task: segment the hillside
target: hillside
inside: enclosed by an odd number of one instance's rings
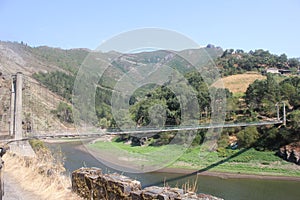
[[[7,79],[8,77],[3,77],[0,71],[0,133],[5,131],[9,130],[9,125],[7,122],[9,118],[10,96],[10,92],[11,82]]]
[[[57,71],[68,73],[70,73],[57,63],[48,61],[41,56],[42,51],[38,50],[44,48],[33,48],[23,44],[8,42],[0,42],[0,98],[1,102],[0,107],[0,131],[9,131],[8,123],[10,114],[9,111],[11,86],[12,76],[18,72],[22,72],[24,74],[23,105],[23,114],[24,118],[23,123],[30,122],[32,130],[37,131],[50,131],[69,130],[70,126],[61,122],[52,111],[56,109],[60,102],[67,102],[64,98],[51,91],[47,88],[43,86],[36,80],[32,76],[33,74],[41,72],[45,73]],[[60,52],[62,54],[63,50],[49,48],[49,55],[51,50]],[[66,57],[67,62],[70,58]],[[76,53],[78,50],[74,50]]]
[[[164,65],[166,65],[176,70],[186,78],[195,89],[199,91],[199,101],[202,109],[209,108],[209,97],[206,87],[210,85],[209,78],[201,76],[203,75],[195,72],[195,67],[201,66],[206,75],[215,76],[214,71],[210,72],[211,68],[209,62],[214,61],[220,72],[223,77],[222,80],[226,88],[231,92],[246,92],[248,86],[256,80],[262,80],[266,78],[259,73],[269,67],[278,67],[295,70],[300,63],[295,59],[289,59],[285,54],[278,56],[270,53],[264,50],[255,50],[248,53],[241,50],[235,51],[231,49],[224,51],[220,48],[209,44],[206,48],[194,49],[189,49],[178,52],[161,50],[157,51],[136,53],[134,54],[123,54],[113,51],[105,53],[99,52],[94,52],[88,49],[72,49],[66,50],[58,48],[53,48],[45,46],[37,47],[31,47],[23,43],[9,42],[0,42],[0,71],[6,78],[19,71],[26,75],[28,83],[34,83],[35,87],[28,87],[27,91],[27,96],[36,100],[33,106],[36,109],[31,117],[35,117],[43,127],[54,129],[59,126],[64,127],[57,118],[59,114],[55,111],[60,103],[64,102],[70,105],[71,101],[73,87],[77,72],[81,65],[85,60],[88,55],[91,59],[90,61],[96,65],[103,67],[104,73],[100,79],[97,86],[95,107],[98,120],[102,119],[107,121],[108,126],[112,125],[114,120],[111,111],[111,101],[112,89],[125,73],[129,73],[136,80],[142,80],[147,73],[147,68],[142,67],[153,66],[157,69]],[[134,109],[139,109],[139,105],[145,100],[145,95],[151,94],[150,88],[145,87],[138,91],[132,96],[131,103],[135,104]],[[160,89],[155,92],[164,93],[165,97],[170,101],[177,102],[176,98],[170,98],[171,92]],[[87,68],[85,72],[93,76],[98,76],[98,69],[94,68]],[[174,118],[174,113],[180,114],[173,105],[174,110],[169,112]],[[67,106],[64,106],[65,112],[69,113]],[[44,120],[46,116],[50,119],[50,122]],[[209,85],[203,84],[203,78],[206,78],[205,82]],[[215,83],[211,86],[216,86],[220,83]],[[136,121],[139,118],[133,114]],[[86,84],[83,79],[82,85]],[[231,100],[233,105],[235,100]],[[41,113],[41,109],[46,110]]]
[[[64,98],[50,91],[45,87],[32,78],[24,75],[23,80],[23,118],[24,130],[26,130],[29,124],[31,131],[40,133],[45,132],[53,132],[64,131],[74,129],[68,124],[62,123],[53,112],[58,106],[60,102],[67,102]],[[0,75],[0,132],[8,132],[9,128],[10,116],[10,104],[11,84],[12,80],[10,76]]]
[[[0,71],[4,74],[14,74],[18,72],[21,72],[25,74],[30,76],[34,73],[42,71],[42,72],[46,72],[60,70],[62,69],[59,66],[50,64],[42,61],[31,52],[33,48],[22,44],[9,42],[0,42]]]
[[[227,109],[225,122],[254,122],[265,118],[276,119],[276,102],[286,102],[287,122],[286,126],[255,127],[234,129],[224,129],[218,142],[220,154],[230,153],[227,148],[232,136],[239,140],[239,147],[245,147],[254,146],[258,149],[276,151],[285,145],[295,146],[299,140],[300,98],[298,69],[300,65],[299,59],[289,58],[284,54],[278,56],[261,49],[248,52],[230,49],[224,51],[220,48],[209,45],[205,48],[184,50],[179,52],[161,50],[157,51],[131,54],[123,54],[113,51],[105,53],[92,51],[87,49],[72,49],[66,50],[48,47],[32,47],[14,42],[0,42],[0,131],[8,131],[9,101],[11,75],[19,71],[24,74],[23,105],[23,116],[24,130],[29,128],[34,131],[57,132],[74,131],[73,115],[75,111],[85,123],[102,128],[119,128],[119,124],[123,125],[133,121],[135,126],[160,125],[175,126],[181,124],[181,105],[177,96],[172,89],[172,85],[179,89],[181,96],[190,96],[189,90],[185,81],[196,91],[196,98],[198,102],[200,113],[200,122],[206,122],[213,111],[211,101],[210,90],[215,91],[214,87],[220,87],[223,81],[225,88],[215,90],[226,95]],[[124,112],[124,109],[117,109],[117,114],[112,112],[112,91],[125,74],[129,74],[135,85],[149,75],[153,69],[161,69],[164,65],[178,72],[181,78],[174,80],[172,75],[162,84],[148,84],[136,89],[130,97],[129,102],[129,113]],[[99,80],[96,84],[95,97],[95,106],[91,103],[84,102],[83,107],[72,108],[72,92],[77,73],[84,61],[89,63],[88,67],[84,68],[85,78],[81,80],[80,85],[84,90],[89,87],[90,79]],[[164,106],[165,120],[158,120],[157,124],[152,124],[151,115],[156,113],[149,113],[157,103]],[[271,74],[261,75],[266,69],[273,67],[289,71],[292,75],[280,78]],[[162,145],[167,143],[174,135],[166,133],[153,140],[151,145]],[[205,131],[198,131],[196,138],[193,142],[193,145],[201,144],[205,135]],[[217,75],[212,65],[217,66],[222,77],[221,81],[216,83],[211,82]],[[166,77],[169,73],[165,74],[155,74],[156,77]],[[190,113],[198,121],[199,113]],[[130,86],[122,84],[122,88],[125,90]],[[222,96],[214,101],[223,102]],[[99,78],[99,66],[103,73]],[[243,93],[243,95],[236,95],[232,93]],[[197,71],[198,66],[202,71]]]
[[[97,114],[107,118],[110,112],[110,106],[111,92],[104,88],[113,88],[117,81],[127,72],[131,72],[136,79],[144,77],[143,71],[135,70],[137,66],[155,66],[159,67],[162,63],[167,63],[183,74],[193,70],[193,67],[178,55],[182,55],[186,58],[192,58],[196,55],[203,55],[203,59],[196,65],[204,65],[210,58],[215,59],[223,54],[222,48],[216,48],[211,46],[204,49],[192,49],[179,52],[161,51],[145,52],[134,54],[122,54],[113,51],[105,53],[97,52],[93,52],[88,49],[72,49],[66,50],[58,48],[53,48],[45,46],[37,47],[31,47],[23,43],[0,41],[0,71],[3,78],[4,76],[7,82],[11,82],[10,76],[22,71],[26,78],[24,89],[24,121],[35,121],[35,126],[48,131],[67,129],[68,123],[62,123],[57,117],[54,111],[62,101],[67,103],[71,101],[72,90],[76,74],[87,55],[93,56],[111,65],[105,71],[99,82],[99,99],[97,102]],[[3,107],[8,107],[9,99],[6,95],[10,93],[10,83],[5,84],[5,88],[1,94],[1,99],[6,99],[2,104],[1,110],[5,111],[7,117],[9,111]],[[87,73],[93,73],[92,71]]]

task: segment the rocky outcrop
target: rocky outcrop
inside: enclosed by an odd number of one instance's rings
[[[183,189],[166,187],[161,187],[153,186],[141,189],[141,183],[138,181],[129,178],[125,176],[114,173],[115,174],[103,174],[101,169],[95,168],[81,168],[72,172],[72,190],[85,199],[118,200],[116,199],[133,200],[153,200],[155,199],[162,200],[221,200],[221,199],[210,195],[204,194],[197,194],[193,192],[185,192]]]
[[[281,157],[286,160],[290,162],[297,163],[295,164],[300,165],[300,142],[296,142],[285,146],[281,147],[277,153],[278,156]]]

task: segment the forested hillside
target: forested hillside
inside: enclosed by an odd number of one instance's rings
[[[122,77],[124,73],[135,71],[134,68],[139,66],[151,66],[160,65],[160,63],[166,63],[173,68],[188,78],[193,86],[198,87],[197,90],[204,94],[205,93],[204,97],[199,97],[199,103],[201,98],[204,100],[202,104],[206,106],[201,105],[201,108],[209,110],[209,95],[205,84],[200,75],[194,72],[195,68],[186,66],[190,65],[182,58],[174,53],[167,51],[160,51],[148,52],[121,55],[117,53],[111,52],[104,54],[100,53],[96,56],[104,56],[104,60],[111,60],[112,57],[116,57],[111,62],[111,66],[107,69],[99,80],[96,92],[95,109],[98,120],[95,125],[101,124],[101,127],[108,127],[117,128],[111,113],[111,101],[113,89],[118,80]],[[75,75],[71,73],[67,73],[60,71],[54,71],[56,72],[45,73],[41,72],[33,74],[33,77],[48,87],[52,91],[62,96],[72,102],[71,98],[75,79]],[[143,101],[143,98],[153,92],[147,85],[145,88],[141,88],[132,96],[131,107],[133,105],[131,118],[137,122],[141,117],[145,118],[140,114],[136,115],[133,113],[134,108],[139,110],[135,104],[141,104],[140,101]],[[169,98],[173,95],[167,95],[166,97],[170,108],[170,112],[168,112],[168,121],[167,125],[175,125],[179,123],[180,109],[176,102],[176,98],[173,99]],[[200,49],[196,49],[180,52],[183,54],[209,54],[211,58],[215,59],[223,54],[221,48],[209,47],[211,48]],[[137,79],[144,76],[137,71],[135,75]],[[200,91],[200,86],[202,84],[202,88],[206,87],[206,91]],[[122,120],[126,121],[129,116],[124,116]],[[159,98],[163,98],[164,94],[159,94]],[[147,112],[147,107],[145,104],[144,112]],[[75,66],[74,71],[78,70],[77,66]],[[154,87],[157,91],[159,87]],[[119,116],[123,116],[121,112]],[[146,125],[144,121],[142,125]],[[202,60],[204,64],[206,61]],[[206,57],[207,60],[210,57]],[[145,120],[148,120],[146,116]]]
[[[3,73],[10,74],[20,71],[32,77],[53,92],[64,98],[67,103],[62,102],[51,112],[63,122],[73,124],[72,94],[74,83],[79,69],[88,55],[93,54],[110,64],[99,81],[96,88],[95,105],[97,120],[89,120],[100,128],[118,128],[111,109],[113,88],[124,73],[133,72],[137,79],[143,77],[135,70],[140,66],[158,66],[162,63],[167,65],[181,74],[188,83],[196,92],[196,96],[200,112],[198,114],[199,123],[206,123],[210,121],[211,105],[211,97],[209,93],[214,90],[218,92],[218,90],[225,92],[227,108],[225,119],[227,123],[259,121],[265,119],[276,119],[276,104],[278,103],[282,114],[283,101],[286,105],[287,117],[287,125],[265,126],[267,127],[232,128],[224,129],[219,142],[220,151],[224,151],[231,142],[238,141],[240,148],[254,146],[258,149],[269,149],[274,150],[284,145],[298,142],[300,138],[300,82],[299,71],[300,63],[298,58],[288,58],[286,54],[276,55],[266,50],[259,49],[248,52],[230,49],[224,51],[209,44],[206,48],[185,50],[178,54],[189,56],[206,53],[211,58],[202,59],[199,65],[209,72],[211,66],[207,64],[209,60],[213,60],[222,76],[230,79],[231,75],[242,74],[247,80],[247,73],[261,74],[266,77],[259,80],[246,82],[246,92],[233,93],[226,89],[215,89],[213,83],[203,79],[202,74],[188,62],[174,52],[162,51],[144,52],[133,54],[121,54],[117,52],[104,53],[91,51],[87,49],[74,49],[66,50],[48,47],[30,47],[23,43],[0,42],[0,69]],[[138,127],[151,125],[151,109],[158,104],[165,110],[165,123],[157,122],[160,126],[175,126],[181,124],[181,109],[178,98],[174,92],[168,87],[173,84],[171,79],[163,85],[149,84],[135,90],[130,99],[130,114],[122,113],[121,109],[117,116],[119,122],[125,124],[132,119]],[[205,131],[199,131],[193,145],[199,145],[203,140]],[[288,73],[284,75],[266,73],[269,68],[276,68]],[[179,81],[176,86],[182,90],[182,94],[189,95],[186,86]],[[156,144],[163,144],[158,141],[152,140]]]
[[[228,49],[224,51],[222,56],[216,60],[216,64],[220,67],[221,73],[225,76],[241,73],[244,73],[248,71],[254,71],[263,72],[265,69],[270,68],[287,69],[292,71],[292,73],[296,74],[300,64],[299,58],[288,58],[286,54],[277,55],[275,54],[271,54],[269,51],[260,49],[254,51],[246,52],[240,49],[235,50],[233,49]]]

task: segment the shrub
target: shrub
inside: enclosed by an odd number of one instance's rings
[[[36,152],[46,149],[46,147],[43,141],[35,139],[31,139],[33,140],[29,140],[29,142],[33,150]]]
[[[251,126],[247,127],[243,130],[239,131],[237,135],[239,147],[249,147],[254,145],[259,137],[259,134],[256,127],[254,126]]]

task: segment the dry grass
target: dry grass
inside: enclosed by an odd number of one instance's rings
[[[196,179],[190,183],[189,179],[188,182],[187,182],[184,184],[183,184],[182,188],[185,192],[190,193],[188,192],[197,193],[198,179],[198,175],[196,175]]]
[[[8,173],[9,177],[15,178],[15,181],[19,183],[21,188],[39,197],[39,199],[56,200],[64,199],[65,200],[75,200],[80,199],[78,196],[71,192],[71,182],[69,177],[62,175],[64,169],[53,156],[47,151],[39,151],[36,157],[32,158],[25,158],[14,154],[10,152],[4,155],[3,159],[5,163],[5,168],[4,173]]]
[[[226,77],[223,78],[219,81],[215,82],[212,86],[217,87],[222,87],[222,82],[223,80],[224,87],[230,90],[231,92],[236,93],[243,93],[247,91],[248,86],[256,80],[262,80],[267,78],[258,73],[246,73],[244,74],[239,74]]]

